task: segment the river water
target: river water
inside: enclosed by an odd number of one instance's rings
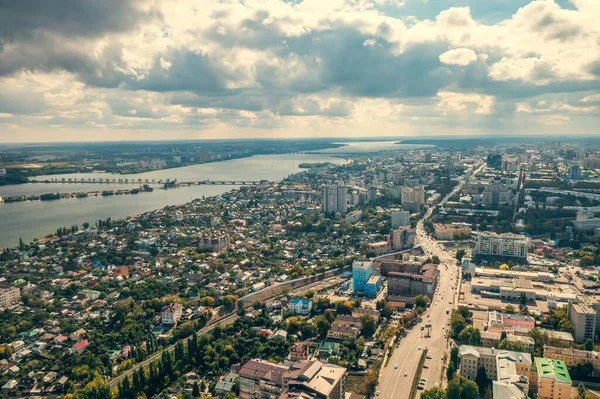
[[[311,151],[311,153],[332,154],[360,154],[375,153],[385,151],[393,151],[430,148],[434,147],[433,145],[421,144],[406,144],[396,141],[374,141],[372,142],[336,142],[333,144],[341,144],[342,146],[335,148],[331,148],[319,150]]]
[[[199,185],[168,190],[156,189],[151,193],[142,193],[135,195],[128,195],[64,199],[51,201],[32,201],[0,204],[0,248],[17,246],[20,236],[26,243],[36,237],[41,238],[61,227],[76,224],[80,226],[85,222],[93,223],[97,220],[109,217],[116,219],[139,214],[166,206],[185,203],[195,198],[218,195],[230,190],[233,186]],[[120,178],[157,180],[171,178],[179,181],[222,180],[261,180],[278,181],[292,174],[302,171],[297,165],[304,162],[333,162],[340,163],[345,160],[320,154],[283,154],[281,155],[265,155],[150,172],[135,175],[87,174],[74,174],[39,177],[39,179],[67,178],[78,179],[91,177],[100,178]],[[54,192],[96,191],[107,189],[136,187],[132,185],[65,183],[30,183],[30,184],[6,186],[0,187],[0,196],[30,195]]]

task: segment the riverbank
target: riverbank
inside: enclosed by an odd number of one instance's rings
[[[145,193],[149,193],[155,190],[151,187],[142,187],[140,188],[94,191],[85,192],[63,193],[46,193],[39,195],[33,195],[25,196],[27,195],[13,196],[2,198],[2,202],[6,204],[28,201],[51,201],[72,198],[82,198],[102,196],[127,195]]]
[[[180,205],[196,198],[220,195],[238,187],[234,185],[193,185],[170,190],[155,189],[153,193],[140,195],[133,197],[126,195],[100,196],[89,196],[85,198],[68,197],[53,201],[27,201],[0,205],[0,220],[2,224],[0,231],[0,249],[17,245],[20,237],[26,242],[54,233],[59,226],[81,225],[108,218],[117,219],[135,215],[172,205]],[[343,163],[345,159],[316,154],[287,154],[258,156],[237,160],[198,165],[181,168],[128,176],[134,179],[160,179],[172,176],[180,181],[258,181],[263,180],[278,181],[292,174],[306,170],[298,167],[299,163],[313,163],[328,162]],[[0,196],[5,197],[13,195],[40,195],[48,192],[50,188],[55,192],[72,192],[71,186],[82,192],[89,184],[82,185],[53,183],[51,186],[44,183],[29,183],[24,185],[0,187]],[[101,189],[123,189],[123,185],[103,185]],[[81,178],[82,175],[64,175],[64,178]]]

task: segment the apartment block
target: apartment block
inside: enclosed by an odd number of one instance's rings
[[[176,325],[183,313],[183,309],[182,304],[174,303],[169,305],[164,306],[161,310],[161,320],[162,324],[169,325]]]
[[[534,360],[535,365],[534,376],[537,376],[537,388],[538,392],[537,399],[570,399],[572,383],[565,361],[536,357]]]
[[[259,359],[254,359],[246,362],[239,371],[240,387],[239,397],[242,399],[277,399],[284,391],[283,375],[289,371],[288,367],[282,364],[275,364]]]
[[[466,223],[453,223],[449,224],[435,223],[434,227],[436,238],[439,240],[453,240],[460,237],[470,237],[472,232],[470,224]]]
[[[530,244],[529,238],[521,235],[511,234],[498,234],[490,232],[479,232],[475,234],[473,247],[472,251],[473,259],[476,263],[482,260],[491,261],[507,261],[511,260],[521,262],[526,262]]]
[[[492,380],[497,380],[499,375],[498,359],[507,359],[515,364],[515,373],[531,379],[532,363],[531,354],[518,352],[497,349],[493,348],[477,347],[466,345],[461,345],[459,349],[460,366],[459,370],[461,375],[468,379],[474,380],[477,376],[477,372],[480,366],[485,369],[487,377]]]
[[[584,303],[574,303],[570,302],[568,306],[568,312],[569,318],[573,326],[573,335],[576,342],[582,343],[589,339],[595,340],[595,335],[596,319],[597,315],[595,309]]]
[[[7,307],[16,302],[20,299],[20,288],[12,286],[7,288],[0,288],[0,308]]]
[[[600,373],[600,353],[595,351],[590,351],[575,349],[571,347],[567,348],[563,348],[548,346],[544,347],[544,357],[549,359],[560,360],[564,362],[568,367],[572,367],[582,363],[591,363],[596,371]]]
[[[466,378],[471,380],[475,380],[480,366],[484,369],[488,378],[493,381],[493,394],[495,399],[514,398],[525,398],[528,391],[531,378],[532,368],[532,362],[530,354],[489,348],[463,345],[459,348],[460,368],[460,374]]]
[[[315,360],[310,361],[304,360],[291,365],[288,372],[284,373],[282,377],[286,390],[278,399],[306,398],[323,399],[345,399],[346,368],[332,364],[328,364]]]
[[[410,302],[416,296],[420,294],[432,298],[436,288],[439,275],[437,265],[431,264],[424,264],[422,265],[418,262],[388,261],[383,261],[380,265],[380,271],[381,275],[387,277],[388,283],[388,296],[398,300]]]
[[[288,309],[295,314],[300,315],[308,315],[310,312],[312,308],[312,301],[303,299],[302,299],[295,298],[290,301],[288,305]]]
[[[403,226],[409,226],[410,224],[410,212],[398,209],[393,209],[391,212],[391,225],[392,229],[396,229]]]

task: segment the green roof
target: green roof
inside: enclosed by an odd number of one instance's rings
[[[566,365],[564,361],[560,360],[550,359],[538,357],[534,359],[539,378],[551,378],[557,381],[564,382],[562,383],[573,384],[571,379]]]
[[[325,341],[320,344],[319,349],[321,351],[326,351],[324,352],[331,351],[337,351],[340,345],[339,343],[329,342],[330,341]]]

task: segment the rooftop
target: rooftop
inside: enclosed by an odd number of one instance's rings
[[[549,378],[562,383],[573,384],[571,379],[566,365],[564,361],[560,360],[550,359],[537,357],[533,360],[535,360],[535,366],[537,370],[539,378]]]

